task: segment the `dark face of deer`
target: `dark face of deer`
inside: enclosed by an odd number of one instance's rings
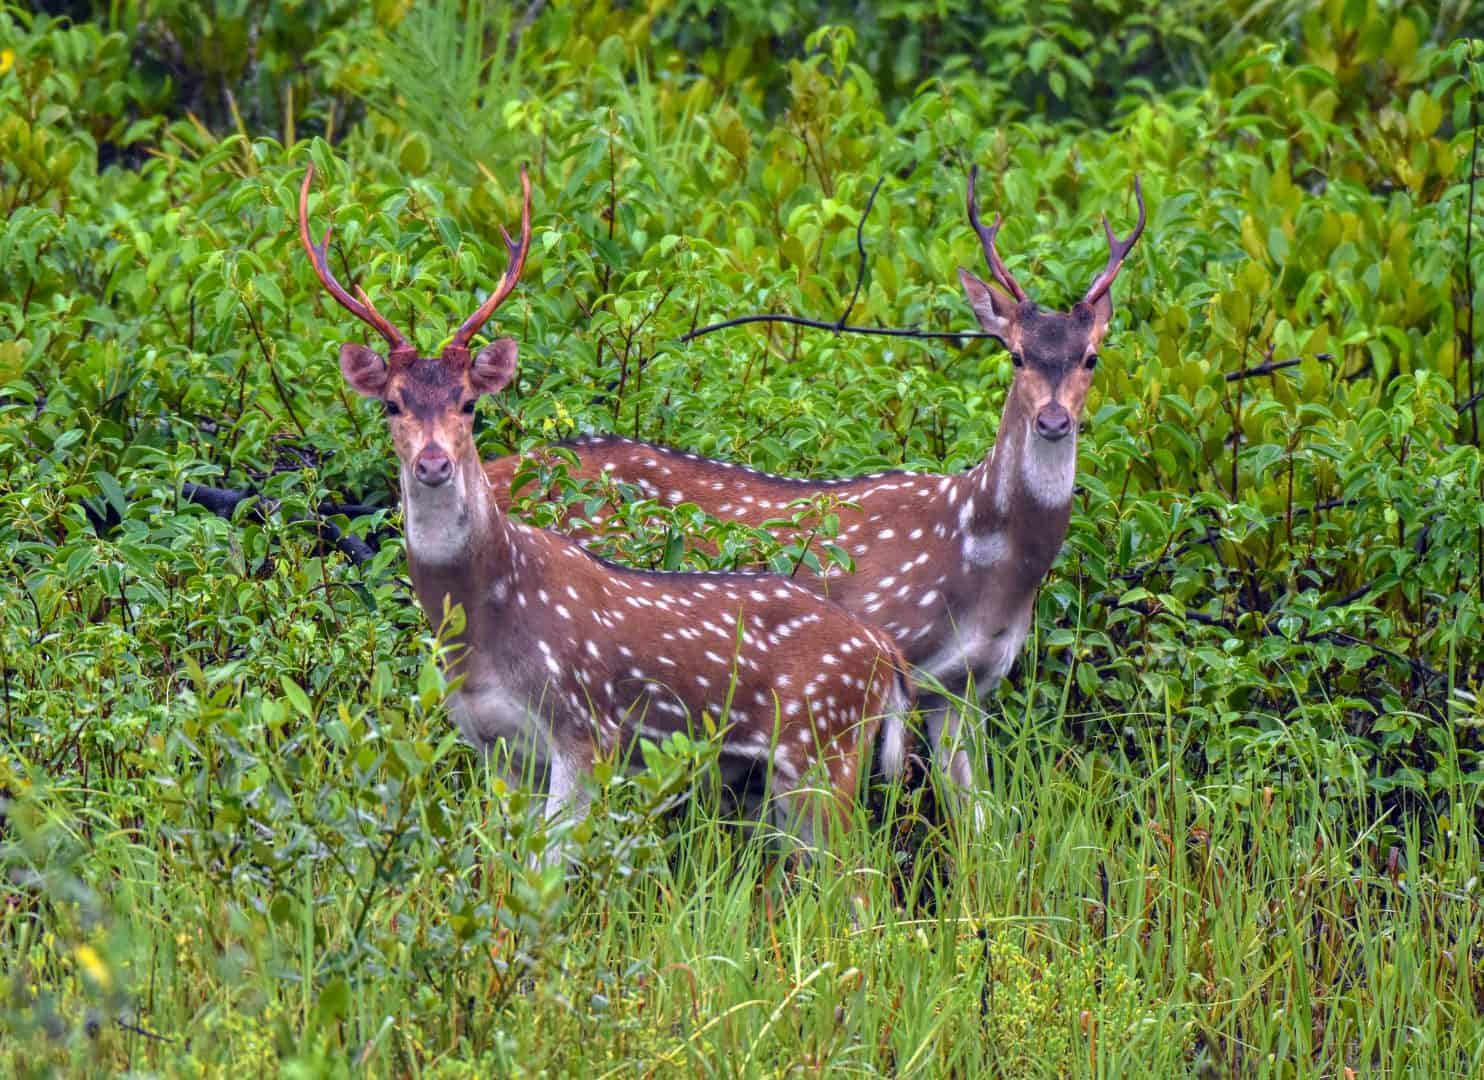
[[[1118,239],[1104,216],[1103,223],[1109,247],[1108,262],[1070,313],[1041,310],[1018,283],[995,248],[1002,217],[986,227],[979,219],[976,188],[977,166],[970,170],[965,207],[996,285],[989,285],[960,267],[959,276],[981,327],[1006,345],[1016,369],[1005,412],[1004,445],[1022,459],[1024,484],[1029,493],[1044,505],[1062,505],[1070,496],[1075,468],[1075,436],[1098,355],[1112,315],[1111,286],[1127,256],[1146,226],[1146,216],[1140,183],[1135,177],[1134,191],[1138,209],[1137,225],[1127,238]]]
[[[1055,443],[1075,434],[1097,362],[1097,352],[1105,337],[1112,312],[1111,301],[1106,293],[1092,304],[1078,302],[1069,313],[1043,310],[1031,300],[1017,301],[962,268],[959,276],[982,329],[996,336],[1009,351],[1015,371],[1010,394],[1013,411],[1031,419],[1031,433],[1039,440]]]
[[[472,528],[483,512],[486,483],[473,435],[473,420],[479,397],[501,391],[515,375],[518,347],[515,341],[503,338],[484,347],[471,360],[466,349],[451,346],[438,358],[417,356],[413,349],[393,350],[388,361],[368,346],[349,342],[341,347],[340,370],[354,391],[382,402],[400,465],[400,482],[410,548],[425,560],[458,553]]]

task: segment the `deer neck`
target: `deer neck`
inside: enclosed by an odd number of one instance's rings
[[[465,656],[488,655],[507,622],[498,615],[512,595],[511,583],[521,561],[521,528],[500,511],[476,453],[459,462],[451,482],[431,490],[410,479],[405,468],[401,478],[406,546],[410,571],[419,604],[435,630],[443,625],[445,611],[461,605],[464,615],[462,628],[445,636],[444,642],[456,647],[449,665],[451,675],[463,666]]]
[[[1068,528],[1076,465],[1077,429],[1056,443],[1035,434],[1034,415],[1013,392],[1007,399],[995,443],[983,461],[965,476],[958,521],[965,564],[1009,567],[1036,586],[1059,552]]]

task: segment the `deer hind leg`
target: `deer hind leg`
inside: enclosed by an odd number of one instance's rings
[[[909,733],[908,729],[909,717],[913,707],[913,695],[909,684],[903,675],[893,673],[893,685],[884,702],[880,722],[876,760],[876,770],[889,780],[904,776],[907,763]]]
[[[963,723],[965,714],[974,705],[936,698],[923,706],[934,761],[947,779],[952,789],[949,799],[972,814],[971,821],[976,829],[982,829],[988,821],[982,794],[975,790],[968,743],[973,741],[973,732],[965,731]]]
[[[864,749],[878,735],[875,721],[863,724],[853,736],[843,736],[810,771],[809,781],[778,801],[779,812],[787,814],[794,834],[799,840],[801,861],[806,864],[830,849],[832,841],[844,842],[844,848],[835,850],[836,864],[847,872],[843,886],[847,891],[851,925],[859,929],[863,914],[870,909],[869,896],[863,885],[862,866],[851,862],[841,863],[840,859],[853,860],[859,856],[851,854],[846,832],[852,824],[852,812],[857,802]]]
[[[804,862],[813,861],[814,852],[825,850],[831,834],[846,824],[848,802],[842,800],[838,793],[821,783],[804,780],[785,789],[782,785],[776,785],[773,801],[774,823],[780,831],[792,837]]]

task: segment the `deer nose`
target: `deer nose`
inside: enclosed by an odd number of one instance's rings
[[[1037,434],[1050,441],[1057,441],[1063,438],[1072,430],[1072,419],[1068,411],[1058,403],[1052,402],[1038,412],[1035,423]]]
[[[452,476],[453,464],[450,458],[442,449],[435,446],[428,446],[419,453],[415,461],[414,472],[417,481],[429,487],[438,487],[447,483]]]

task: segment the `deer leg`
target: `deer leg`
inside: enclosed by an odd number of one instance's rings
[[[591,771],[593,759],[591,748],[587,746],[562,746],[555,743],[550,749],[550,757],[545,810],[547,821],[553,821],[565,814],[575,823],[585,817],[592,798],[582,782]]]
[[[938,699],[925,707],[926,722],[934,760],[953,784],[964,791],[970,790],[972,783],[972,772],[967,751],[962,742],[962,711],[949,701]]]
[[[547,787],[544,810],[548,826],[564,817],[574,824],[581,821],[587,814],[592,798],[583,780],[591,773],[593,761],[592,747],[587,743],[565,744],[553,740],[548,749]],[[561,843],[549,841],[541,861],[543,865],[552,865],[562,858]]]
[[[796,842],[798,852],[804,864],[814,861],[814,852],[825,850],[832,829],[842,827],[845,821],[845,808],[834,793],[804,784],[790,792],[780,792],[774,799],[774,822],[780,830],[791,835]]]
[[[780,829],[793,835],[809,859],[811,850],[826,847],[832,830],[842,830],[848,825],[850,805],[856,796],[859,767],[859,746],[854,746],[844,753],[832,748],[828,758],[816,762],[804,775],[791,778],[780,776],[775,778],[774,821]]]
[[[822,818],[828,807],[820,804],[830,801],[830,796],[807,777],[802,777],[787,783],[780,780],[775,787],[773,802],[773,817],[776,827],[794,840],[799,855],[804,862],[812,861],[814,848],[828,835],[829,823]]]
[[[963,729],[964,711],[974,706],[936,697],[924,710],[934,760],[950,783],[957,802],[972,812],[972,822],[977,829],[986,825],[986,811],[982,798],[973,787],[973,776],[966,739],[972,736]]]
[[[530,766],[540,760],[529,753],[522,753],[514,741],[502,738],[494,744],[484,746],[483,758],[487,770],[512,790],[526,783],[534,784],[540,780],[539,768],[533,778],[529,773]]]
[[[792,783],[786,784],[780,780],[776,780],[771,802],[771,815],[777,829],[792,838],[797,848],[807,848],[812,844],[813,830],[806,811],[807,792],[803,790],[803,784]]]
[[[873,722],[863,725],[856,733],[860,741],[848,741],[842,746],[837,744],[815,770],[816,783],[798,792],[803,800],[799,809],[799,834],[808,847],[804,849],[806,859],[810,852],[826,850],[831,839],[842,840],[851,823],[851,811],[859,795],[859,782],[863,745],[875,740],[877,725]],[[859,929],[863,913],[870,908],[860,875],[852,874],[844,885],[849,894],[849,915],[852,927]]]

